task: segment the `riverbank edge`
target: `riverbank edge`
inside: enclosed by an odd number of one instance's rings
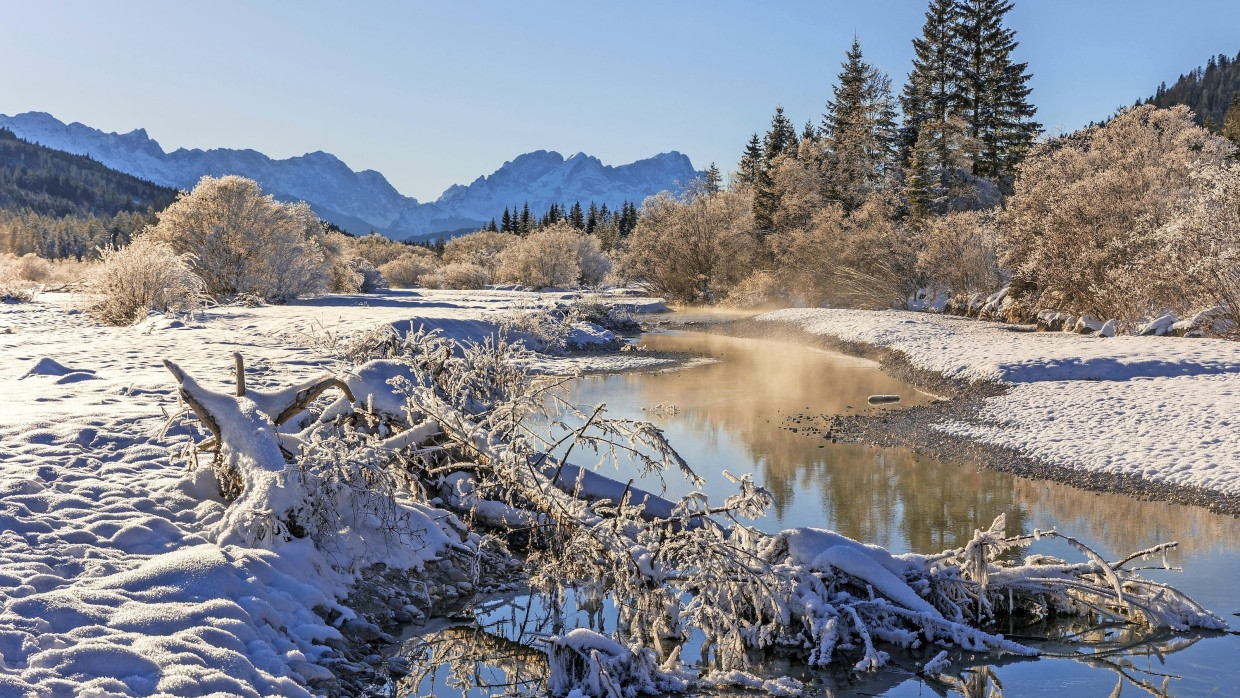
[[[875,361],[885,372],[922,390],[946,398],[929,404],[866,414],[829,416],[830,434],[839,441],[882,447],[900,447],[941,461],[968,463],[1034,480],[1050,480],[1084,490],[1122,494],[1138,499],[1202,507],[1216,513],[1240,516],[1240,495],[1230,495],[1204,488],[1170,484],[1124,474],[1091,472],[1026,456],[1013,449],[947,433],[933,427],[946,421],[979,422],[984,400],[1007,393],[1009,387],[995,382],[972,383],[913,366],[905,354],[896,350],[807,332],[794,323],[746,319],[694,328],[701,331],[730,336],[779,339]]]

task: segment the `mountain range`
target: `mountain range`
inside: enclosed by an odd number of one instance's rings
[[[435,201],[422,203],[397,191],[380,172],[372,170],[354,171],[333,154],[320,151],[278,160],[251,149],[178,149],[168,153],[141,128],[122,134],[105,132],[76,122],[67,124],[44,112],[29,112],[12,116],[0,115],[0,125],[23,139],[74,154],[87,155],[110,168],[164,186],[188,190],[204,175],[238,174],[258,181],[265,191],[284,201],[306,201],[322,218],[359,235],[373,230],[397,239],[424,238],[457,231],[477,229],[507,208],[528,203],[537,216],[554,204],[593,201],[617,209],[624,200],[638,202],[661,191],[678,189],[699,176],[687,156],[674,151],[620,166],[609,166],[581,152],[566,158],[555,152],[541,150],[518,156],[487,176],[482,176],[467,185],[452,185]]]

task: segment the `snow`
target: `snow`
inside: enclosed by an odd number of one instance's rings
[[[168,428],[166,412],[177,412],[176,381],[161,361],[167,358],[183,369],[234,436],[247,441],[246,496],[256,500],[248,511],[285,506],[278,438],[264,417],[296,387],[340,367],[330,351],[377,323],[389,323],[404,333],[417,326],[433,327],[454,338],[479,340],[498,331],[500,319],[515,308],[557,304],[561,298],[521,292],[403,292],[364,296],[334,296],[283,306],[214,308],[189,318],[153,317],[133,327],[99,327],[74,308],[82,300],[70,294],[43,293],[32,303],[0,305],[0,600],[0,695],[311,695],[307,681],[324,677],[325,642],[340,635],[314,608],[336,609],[344,622],[354,614],[340,605],[355,575],[304,539],[250,546],[240,500],[228,508],[219,496],[209,467],[187,471],[172,458],[191,436],[179,423]],[[392,563],[415,570],[450,542],[430,510],[413,508],[427,535]],[[650,360],[627,354],[537,358],[537,369],[549,374]],[[246,358],[247,397],[233,397],[232,354],[238,351]],[[432,435],[439,425],[422,423],[406,439]],[[366,376],[351,376],[351,385],[365,386]]]
[[[1240,435],[1235,419],[1240,410],[1240,343],[1213,339],[1142,336],[1093,337],[1055,332],[1013,332],[1008,326],[953,317],[898,311],[877,312],[821,309],[786,309],[757,316],[758,321],[791,323],[812,334],[885,348],[903,354],[913,366],[970,382],[993,382],[1011,386],[1006,394],[986,399],[976,421],[941,423],[943,431],[1014,449],[1032,458],[1083,471],[1133,476],[1172,485],[1200,487],[1229,495],[1240,494]]]

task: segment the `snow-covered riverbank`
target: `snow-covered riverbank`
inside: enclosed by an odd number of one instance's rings
[[[167,426],[167,413],[177,412],[176,382],[160,361],[168,358],[217,391],[232,385],[233,351],[244,354],[248,387],[259,391],[283,387],[336,367],[331,353],[353,333],[382,323],[438,329],[451,338],[479,340],[496,331],[500,319],[515,312],[567,302],[571,294],[427,291],[329,297],[285,306],[215,308],[191,319],[153,318],[135,327],[100,327],[74,310],[74,297],[49,293],[28,304],[0,304],[0,599],[0,695],[308,695],[306,683],[331,676],[324,667],[353,613],[339,604],[353,579],[305,541],[293,541],[274,551],[215,544],[206,532],[224,516],[226,505],[209,482],[209,467],[188,475],[174,457],[190,437],[182,425]],[[540,356],[534,369],[551,373],[655,366],[662,360],[636,354],[609,352],[563,357]],[[409,551],[400,564],[415,567],[440,555],[447,542],[442,522],[427,520],[423,548]],[[614,298],[610,301],[643,309],[659,307],[654,299]],[[331,624],[315,610],[334,609]]]
[[[1175,487],[1197,488],[1233,497],[1240,494],[1240,343],[1221,340],[1147,337],[1096,338],[1070,334],[1021,332],[1004,325],[929,314],[893,311],[877,312],[819,309],[787,309],[756,316],[756,323],[785,323],[812,335],[891,350],[903,356],[911,366],[961,381],[998,383],[1008,387],[1004,394],[987,398],[973,419],[941,422],[935,428],[984,443],[1011,449],[1025,457],[1063,468],[1095,474],[1131,477]]]

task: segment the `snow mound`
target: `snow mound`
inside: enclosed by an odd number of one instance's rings
[[[41,376],[66,377],[75,374],[94,374],[95,370],[70,368],[49,357],[43,357],[38,360],[26,373],[21,376],[21,379],[37,376]],[[64,382],[75,382],[72,380]]]

